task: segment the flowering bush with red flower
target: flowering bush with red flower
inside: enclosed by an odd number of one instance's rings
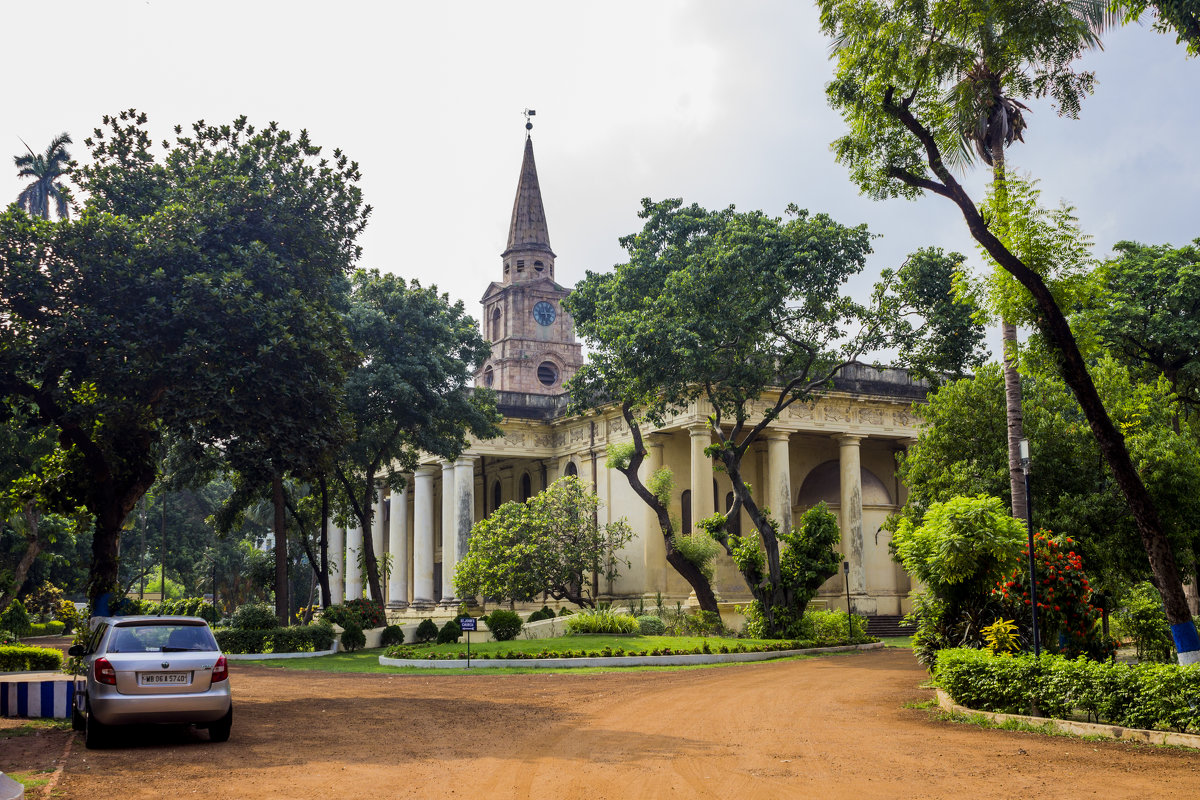
[[[1037,586],[1039,636],[1043,649],[1073,657],[1084,655],[1100,660],[1108,657],[1115,649],[1115,640],[1104,638],[1100,630],[1100,609],[1090,603],[1092,592],[1079,555],[1072,548],[1076,542],[1068,537],[1058,539],[1051,536],[1049,531],[1042,530],[1034,534],[1034,557]],[[1031,644],[1028,573],[1028,545],[1022,551],[1024,566],[1015,570],[997,584],[993,596],[1014,609],[1013,615],[1020,623],[1026,639]]]

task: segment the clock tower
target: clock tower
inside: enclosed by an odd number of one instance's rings
[[[548,395],[563,394],[565,384],[582,364],[581,346],[575,339],[573,322],[560,303],[571,291],[555,282],[555,253],[551,250],[531,139],[527,134],[506,249],[502,253],[502,280],[490,284],[483,297],[483,334],[492,344],[491,356],[476,375],[476,385],[496,390]]]

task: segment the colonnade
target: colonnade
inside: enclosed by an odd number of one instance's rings
[[[864,436],[853,434],[839,434],[832,437],[837,444],[840,477],[839,504],[839,525],[842,532],[841,549],[849,566],[848,578],[850,594],[859,602],[867,595],[867,572],[864,548],[861,446]],[[792,509],[796,501],[791,472],[790,432],[770,429],[764,432],[765,456],[758,478],[766,492],[757,500],[770,509],[773,517],[779,521],[781,530],[789,530],[794,524]],[[707,423],[688,427],[689,441],[691,492],[690,518],[695,522],[708,517],[716,506],[712,491],[713,460],[703,452],[713,442]],[[659,530],[658,518],[648,508],[643,515],[644,546],[647,568],[647,587],[650,592],[666,584],[665,548],[661,535],[648,535]],[[646,478],[663,465],[663,447],[666,435],[657,433],[646,437],[647,451],[645,474]]]
[[[474,521],[475,457],[465,456],[454,461],[421,466],[410,476],[405,488],[392,492],[380,487],[373,506],[372,535],[373,551],[378,564],[390,559],[390,569],[385,588],[388,607],[426,609],[436,606],[454,607],[458,604],[453,585],[453,574],[459,560],[466,551],[469,532]],[[358,523],[343,529],[329,524],[330,591],[335,603],[362,597],[365,591],[361,553],[365,539]],[[439,529],[441,536],[441,597],[435,597],[434,571]],[[441,475],[440,515],[435,514],[435,478]]]

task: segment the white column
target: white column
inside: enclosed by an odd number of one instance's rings
[[[834,437],[839,445],[840,489],[840,511],[843,540],[843,551],[849,564],[849,590],[851,595],[866,595],[866,578],[864,556],[860,445],[862,437],[848,434]],[[856,601],[855,612],[866,613],[869,609],[864,608]]]
[[[704,451],[712,442],[711,432],[707,424],[689,426],[690,447],[691,512],[693,531],[699,530],[698,525],[700,521],[714,515],[713,479],[714,475],[712,459]]]
[[[453,569],[457,562],[457,546],[455,475],[453,462],[441,462],[442,480],[441,511],[442,552],[441,573],[441,593],[440,604],[446,606],[454,606]]]
[[[331,521],[327,521],[327,530],[328,534],[327,553],[329,568],[329,583],[331,602],[335,604],[343,602],[345,589],[345,529],[335,525]]]
[[[345,600],[360,599],[363,595],[362,577],[359,569],[359,553],[363,546],[363,538],[360,523],[356,521],[353,525],[347,529],[346,538],[345,581]]]
[[[469,534],[474,521],[475,502],[474,495],[475,482],[474,477],[474,466],[476,458],[463,455],[454,463],[455,477],[455,516],[456,546],[454,567],[456,567],[459,559],[467,552],[469,545]],[[450,574],[453,575],[453,567]]]
[[[409,584],[408,579],[409,563],[407,502],[408,498],[407,485],[404,489],[392,491],[390,503],[389,524],[389,551],[392,557],[392,567],[388,583],[388,606],[400,608],[408,606],[408,594]]]
[[[386,487],[380,486],[377,491],[376,500],[373,506],[372,539],[373,553],[378,563],[382,566],[382,558],[386,550],[388,531],[385,515],[385,503],[387,492]]]
[[[436,468],[431,466],[421,466],[416,471],[414,478],[413,585],[413,607],[429,607],[433,605],[434,525],[433,485]]]
[[[647,505],[642,503],[644,509],[642,527],[645,568],[645,593],[667,592],[667,568],[665,543],[659,519],[656,512]],[[643,464],[642,481],[648,487],[652,475],[663,466],[663,453],[664,439],[661,435],[647,434],[644,438],[647,454]]]
[[[768,483],[765,499],[775,519],[779,521],[781,532],[790,531],[793,524],[792,513],[792,495],[790,477],[789,433],[785,431],[775,431],[767,430],[764,435],[767,441]]]

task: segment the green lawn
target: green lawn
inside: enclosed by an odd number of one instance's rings
[[[718,651],[722,644],[731,648],[736,644],[753,645],[765,644],[771,640],[739,639],[712,637],[624,636],[587,635],[533,640],[519,639],[507,642],[472,643],[471,652],[472,660],[480,653],[517,652],[527,653],[577,651],[600,651],[606,647],[623,649],[627,652],[668,648],[679,650],[701,647],[706,640],[713,651]],[[377,658],[385,653],[385,649],[372,649],[311,658],[291,659],[271,659],[232,662],[236,664],[257,664],[281,669],[398,674],[431,674],[430,668],[382,666]],[[416,655],[432,652],[455,655],[466,652],[465,638],[459,644],[427,645],[413,645]],[[727,665],[694,665],[683,667],[632,667],[564,668],[574,672],[600,672],[615,669],[643,669],[647,670],[708,668]],[[489,667],[487,674],[545,673],[547,668]],[[475,672],[466,670],[436,669],[436,674]]]

